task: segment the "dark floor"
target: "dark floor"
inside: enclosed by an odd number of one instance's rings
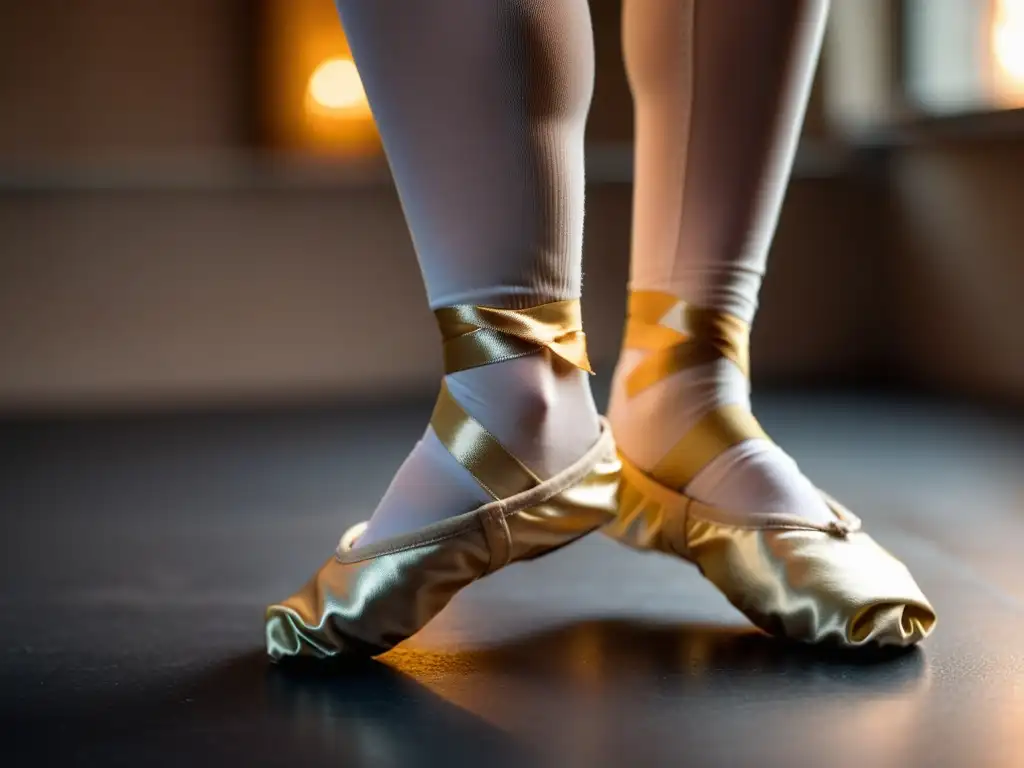
[[[758,636],[691,568],[663,558],[631,553],[595,536],[535,564],[514,566],[466,590],[422,635],[377,662],[304,674],[268,667],[262,656],[262,608],[289,593],[330,553],[344,527],[367,514],[426,417],[428,405],[275,413],[22,422],[0,424],[0,513],[5,521],[0,577],[0,735],[4,765],[72,765],[579,766],[1024,766],[1024,429],[1019,423],[928,405],[823,397],[765,399],[761,419],[821,484],[862,514],[875,536],[909,564],[940,613],[939,629],[920,651],[874,663],[814,654]]]

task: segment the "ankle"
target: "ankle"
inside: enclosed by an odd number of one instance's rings
[[[599,415],[592,395],[588,374],[577,369],[552,363],[546,354],[538,354],[450,374],[447,379],[449,389],[456,400],[512,453],[531,469],[543,477],[554,474],[570,465],[595,443],[600,431]]]
[[[656,384],[634,393],[628,391],[627,381],[631,373],[647,354],[643,350],[623,349],[613,375],[609,418],[614,422],[618,415],[627,414],[641,404],[651,411],[687,410],[692,420],[698,419],[713,407],[729,404],[738,404],[750,409],[750,392],[749,381],[743,372],[729,360],[721,359],[676,372]]]
[[[723,359],[680,371],[635,394],[628,393],[626,383],[631,372],[647,353],[637,349],[623,349],[614,375],[608,413],[608,417],[622,452],[639,466],[649,470],[668,452],[680,436],[686,434],[708,412],[722,405],[738,405],[750,410],[748,381],[744,375],[731,361]]]

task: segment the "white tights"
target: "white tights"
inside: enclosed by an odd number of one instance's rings
[[[432,308],[466,302],[516,308],[580,296],[584,193],[583,134],[593,86],[593,44],[587,0],[339,0],[340,14],[374,112],[410,229]],[[689,302],[753,319],[770,241],[786,185],[827,11],[827,0],[624,0],[625,57],[636,105],[637,150],[631,288],[667,291]],[[577,370],[555,372],[542,355],[452,374],[448,386],[465,408],[540,477],[556,473],[579,457],[597,439],[598,419],[585,375]],[[626,351],[617,370],[610,415],[621,447],[640,466],[652,466],[701,414],[720,402],[748,403],[746,381],[728,362],[686,371],[627,402],[619,382],[643,354]],[[365,534],[366,544],[473,508],[489,498],[428,429],[392,481]],[[747,441],[720,457],[691,483],[691,495],[740,509],[801,511],[813,519],[825,510],[810,484],[781,450],[764,441]]]

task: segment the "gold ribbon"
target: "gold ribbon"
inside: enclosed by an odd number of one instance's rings
[[[506,498],[533,488],[541,482],[536,475],[504,448],[497,439],[463,409],[451,394],[443,381],[442,387],[431,418],[431,424],[440,441],[460,464],[468,470],[482,487],[496,500]]]
[[[579,300],[565,300],[517,310],[471,305],[458,305],[437,309],[435,313],[444,341],[443,347],[445,372],[450,373],[525,356],[546,348],[556,356],[576,367],[593,374],[587,355],[580,309]]]
[[[716,310],[694,307],[670,294],[656,291],[637,291],[630,294],[629,314],[623,346],[649,352],[626,378],[626,394],[633,396],[679,371],[724,358],[733,361],[746,376],[749,370],[749,326],[737,317]],[[703,416],[669,451],[650,472],[651,477],[671,488],[683,490],[704,467],[725,450],[748,439],[768,437],[750,412],[736,404],[717,407]]]
[[[671,488],[682,490],[714,459],[728,449],[746,440],[754,438],[770,439],[750,412],[738,405],[723,405],[705,414],[669,451],[650,471],[650,475],[661,483]]]
[[[749,326],[737,317],[716,310],[692,307],[671,294],[653,291],[637,291],[630,294],[629,314],[623,346],[650,351],[626,379],[627,394],[633,396],[671,375],[687,368],[725,358],[735,363],[746,376],[749,369]]]
[[[534,354],[543,349],[574,366],[593,373],[587,356],[579,300],[567,300],[516,310],[470,305],[458,305],[437,309],[435,313],[443,338],[444,363],[446,374]],[[503,499],[533,488],[541,482],[535,474],[504,448],[496,438],[462,408],[443,383],[431,420],[432,427],[442,444],[494,499]]]

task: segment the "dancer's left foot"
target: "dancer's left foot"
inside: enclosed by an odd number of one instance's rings
[[[932,631],[936,614],[906,568],[861,530],[859,519],[809,482],[782,450],[769,441],[750,411],[746,378],[748,325],[722,312],[690,307],[670,293],[638,292],[631,295],[624,354],[616,375],[610,414],[623,462],[619,516],[605,531],[627,545],[675,554],[694,563],[750,620],[766,631],[802,641],[847,646],[915,644]]]

